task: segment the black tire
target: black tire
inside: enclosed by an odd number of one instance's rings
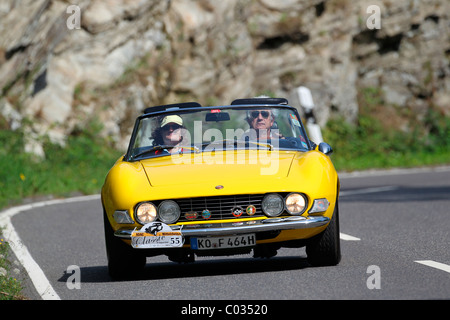
[[[306,247],[307,259],[312,266],[332,266],[336,265],[340,262],[341,258],[339,222],[339,213],[338,202],[337,200],[331,221],[325,230],[310,240]]]
[[[111,278],[115,280],[119,280],[133,278],[139,275],[145,267],[146,261],[146,256],[137,252],[135,252],[133,248],[125,243],[120,239],[114,236],[114,232],[109,222],[104,210],[104,225],[105,237],[106,251],[108,263],[108,272]]]

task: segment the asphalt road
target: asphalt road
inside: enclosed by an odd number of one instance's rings
[[[304,249],[281,249],[276,257],[269,259],[253,259],[250,255],[216,258],[198,258],[194,264],[178,264],[171,262],[164,256],[147,259],[147,266],[143,277],[130,281],[112,282],[107,273],[101,206],[99,199],[68,203],[62,203],[39,207],[16,214],[11,220],[15,229],[34,260],[44,273],[53,289],[62,300],[123,299],[137,300],[146,299],[164,300],[169,299],[193,300],[214,299],[225,300],[306,299],[450,299],[450,167],[431,169],[422,169],[417,171],[403,170],[341,175],[340,217],[342,260],[338,266],[314,268],[308,265]],[[33,300],[42,298],[29,286],[25,291]],[[80,274],[79,287],[74,286],[74,274]],[[68,270],[68,266],[76,266],[80,272]]]

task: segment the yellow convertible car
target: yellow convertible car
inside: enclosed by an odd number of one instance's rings
[[[126,154],[117,161],[107,175],[101,194],[104,216],[105,235],[109,274],[114,278],[133,276],[145,267],[147,257],[163,255],[176,262],[193,262],[196,256],[215,256],[253,253],[253,257],[266,258],[274,256],[281,247],[298,248],[306,246],[307,261],[314,266],[337,265],[341,259],[338,214],[339,178],[329,157],[333,149],[326,143],[315,144],[309,140],[296,108],[289,106],[285,98],[252,98],[234,100],[231,105],[206,107],[193,102],[147,108],[137,119]]]

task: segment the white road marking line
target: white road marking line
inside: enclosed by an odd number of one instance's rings
[[[400,188],[396,186],[386,186],[384,187],[378,187],[361,189],[359,190],[343,191],[339,193],[339,196],[347,196],[361,194],[373,193],[389,191],[395,190]]]
[[[444,271],[450,273],[450,265],[445,264],[438,262],[437,262],[430,260],[417,260],[419,261],[415,261],[415,262],[431,267]]]
[[[443,166],[432,167],[410,168],[403,168],[381,169],[374,169],[361,171],[345,172],[339,172],[339,177],[344,179],[349,178],[356,178],[376,176],[393,175],[401,175],[422,173],[435,172],[446,172],[450,171],[450,166],[445,165]]]
[[[32,257],[27,248],[21,241],[10,220],[11,219],[5,219],[0,222],[6,223],[3,233],[7,240],[14,253],[19,261],[25,269],[29,276],[36,290],[41,297],[45,300],[60,300],[60,298],[54,290],[42,270]]]
[[[2,234],[10,244],[10,247],[17,258],[27,272],[32,282],[40,296],[45,300],[62,300],[53,288],[42,270],[32,257],[27,248],[23,243],[20,238],[11,222],[12,217],[21,212],[44,206],[57,204],[77,202],[100,199],[100,195],[92,195],[65,199],[61,199],[46,201],[14,207],[1,212],[0,213],[0,226],[3,226]]]
[[[341,240],[350,241],[360,241],[361,239],[359,238],[348,235],[349,234],[340,233],[340,238]]]

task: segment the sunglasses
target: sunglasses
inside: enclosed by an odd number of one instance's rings
[[[167,131],[171,129],[175,131],[176,130],[181,128],[181,126],[177,124],[169,124],[165,125],[163,128],[162,126],[162,130]]]
[[[266,119],[270,116],[270,112],[268,111],[253,111],[250,113],[251,117],[255,119],[256,118],[261,114],[261,116],[265,119]]]

